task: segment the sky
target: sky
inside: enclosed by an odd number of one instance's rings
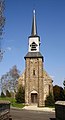
[[[21,75],[25,69],[25,63],[24,56],[27,54],[28,50],[28,38],[31,34],[32,24],[33,11],[35,8],[36,12],[37,31],[40,38],[41,44],[40,48],[40,52],[41,52],[44,58],[44,68],[51,77],[52,77],[53,81],[53,85],[56,85],[63,86],[63,82],[65,78],[65,0],[5,0],[5,9],[4,13],[6,20],[3,33],[2,48],[5,52],[2,60],[0,63],[0,77],[7,72],[12,68],[12,66],[16,65],[17,67],[21,72]]]

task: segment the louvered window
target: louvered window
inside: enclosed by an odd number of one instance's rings
[[[30,46],[31,47],[31,51],[33,51],[38,50],[36,49],[37,45],[34,41]]]

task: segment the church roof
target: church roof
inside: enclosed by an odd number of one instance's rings
[[[40,52],[28,52],[24,58],[26,59],[27,58],[42,58],[43,60],[43,57]]]

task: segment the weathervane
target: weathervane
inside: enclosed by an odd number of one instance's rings
[[[3,37],[3,30],[5,22],[4,12],[5,6],[4,1],[6,0],[0,0],[0,62],[2,60],[4,51],[2,50],[1,45],[1,41]]]

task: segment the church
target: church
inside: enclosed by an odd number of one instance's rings
[[[23,86],[24,88],[25,86],[25,104],[28,105],[33,105],[37,104],[38,107],[42,107],[45,106],[45,102],[46,98],[50,93],[53,94],[53,83],[52,85],[53,80],[52,79],[45,70],[44,67],[44,58],[40,51],[40,36],[38,36],[37,29],[36,18],[35,9],[33,12],[32,28],[31,34],[28,38],[29,41],[28,46],[28,52],[25,56],[24,58],[25,60],[25,70],[19,78],[18,80],[18,84]]]

